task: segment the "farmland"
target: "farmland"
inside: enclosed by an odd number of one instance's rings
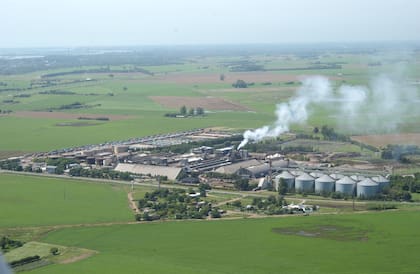
[[[2,140],[0,144],[0,151],[44,151],[77,145],[115,140],[203,127],[228,127],[238,131],[261,126],[274,121],[275,104],[285,102],[296,93],[302,79],[307,76],[321,74],[330,78],[335,85],[344,84],[368,85],[371,79],[367,75],[392,74],[395,63],[406,62],[406,74],[409,81],[416,81],[415,71],[418,70],[418,63],[406,59],[396,60],[378,55],[373,58],[385,60],[381,66],[368,66],[373,57],[362,53],[358,54],[337,52],[325,56],[321,53],[312,57],[288,53],[279,53],[268,56],[256,52],[246,56],[220,56],[218,52],[203,57],[179,55],[169,59],[167,64],[154,64],[138,65],[124,64],[104,66],[90,65],[79,67],[66,67],[37,70],[25,73],[16,73],[0,76],[0,109],[11,113],[0,114],[0,126],[2,130]],[[331,112],[335,111],[334,106],[330,105],[324,109],[314,108],[307,125],[293,125],[293,129],[307,131],[324,123],[340,128],[347,133],[358,134],[366,133],[367,128],[362,126],[349,130],[341,126],[337,119]],[[207,116],[176,120],[175,124],[172,118],[163,117],[165,113],[177,111],[182,104],[191,107],[204,107]],[[416,133],[418,129],[418,114],[414,112],[404,119],[395,130],[402,132]],[[80,122],[77,118],[82,117],[106,117],[110,120]],[[233,88],[232,84],[240,79],[249,84],[248,88]],[[341,63],[340,67],[323,65],[337,63]],[[242,71],[253,68],[257,71]],[[122,62],[127,56],[120,56]],[[416,60],[415,56],[410,60]]]
[[[41,240],[50,243],[81,247],[99,251],[99,253],[88,259],[67,265],[51,265],[34,271],[33,273],[90,273],[94,272],[111,273],[122,271],[126,273],[136,273],[140,271],[150,273],[276,273],[280,271],[288,273],[416,273],[420,266],[417,259],[419,232],[414,228],[418,226],[418,213],[409,211],[373,214],[341,215],[250,220],[235,220],[208,222],[175,222],[155,224],[122,225],[103,227],[63,229],[49,234]],[[308,232],[316,233],[324,228],[334,231],[322,237],[314,236]],[[297,233],[279,233],[275,230],[292,231],[299,226]],[[299,231],[308,231],[306,235],[299,235]]]
[[[0,227],[31,226],[39,226],[65,224],[73,224],[102,222],[125,221],[132,220],[132,216],[129,211],[126,192],[121,188],[103,184],[80,182],[73,182],[68,180],[52,178],[43,178],[19,175],[0,174],[0,204],[2,209],[0,213]]]

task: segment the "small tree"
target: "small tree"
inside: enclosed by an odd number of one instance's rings
[[[285,178],[280,178],[278,189],[278,191],[280,195],[284,195],[286,194],[288,190],[288,186],[284,179]]]
[[[204,115],[204,109],[201,107],[197,107],[196,110],[196,114],[199,115]]]
[[[190,108],[188,113],[190,116],[194,116],[195,112],[194,108]]]
[[[220,74],[220,80],[223,81],[225,80],[225,75],[224,74]]]
[[[57,247],[53,247],[50,249],[50,253],[53,255],[58,255],[59,253],[59,251]]]
[[[187,109],[185,105],[183,105],[180,109],[180,114],[182,115],[186,115],[187,113]]]

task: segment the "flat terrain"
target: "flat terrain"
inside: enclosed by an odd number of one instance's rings
[[[420,146],[420,134],[418,133],[401,133],[399,134],[394,134],[374,135],[370,135],[352,136],[352,139],[371,145],[378,147],[383,147],[387,145],[388,144],[397,144],[404,145],[402,144],[411,145],[415,145]]]
[[[166,107],[171,108],[179,108],[185,106],[188,108],[192,108],[201,107],[207,110],[225,110],[240,111],[244,111],[249,110],[248,108],[236,103],[229,102],[229,101],[220,98],[208,97],[191,97],[169,96],[151,96],[150,98],[154,101]]]
[[[134,220],[128,206],[127,195],[123,188],[110,185],[97,183],[77,182],[70,180],[42,177],[16,175],[0,174],[0,228],[22,226],[40,226],[66,224],[75,224],[100,222],[129,221]]]
[[[204,127],[227,127],[241,131],[271,123],[275,121],[276,104],[285,102],[296,93],[303,77],[313,75],[323,75],[331,79],[335,87],[342,84],[361,85],[370,85],[371,75],[392,74],[399,62],[394,55],[388,58],[385,54],[376,56],[363,52],[358,54],[328,52],[328,54],[307,55],[303,54],[251,54],[244,56],[219,56],[180,58],[177,63],[140,65],[150,74],[135,70],[137,66],[128,64],[122,65],[109,65],[109,72],[89,72],[89,70],[105,70],[102,66],[69,67],[0,76],[0,109],[7,114],[0,114],[0,125],[2,136],[0,151],[42,151],[94,143]],[[309,131],[315,126],[321,127],[324,123],[341,130],[342,123],[338,123],[333,103],[326,108],[314,108],[306,125],[292,125],[292,129],[297,130]],[[172,118],[164,117],[165,113],[178,111],[183,104],[189,107],[202,107],[208,111],[206,116],[198,119],[178,119],[175,124]],[[401,122],[396,130],[402,133],[419,133],[419,117],[414,111],[410,117],[401,117]],[[418,78],[418,53],[413,53],[413,57],[405,61],[407,81],[415,82]],[[110,121],[91,121],[82,123],[76,118],[81,117],[108,117]],[[354,135],[364,135],[370,129],[362,126],[357,126],[353,130],[345,132]],[[232,84],[241,79],[250,84],[248,88],[233,88]],[[235,69],[249,69],[249,64],[262,68],[262,71],[235,71]],[[373,59],[383,60],[381,66],[369,66]],[[68,108],[77,102],[81,108]],[[79,69],[87,72],[77,73]],[[332,64],[340,65],[328,68]],[[324,69],[316,68],[323,65]],[[44,77],[48,74],[57,75]]]
[[[100,118],[105,118],[105,117],[112,121],[133,118],[132,116],[122,115],[104,115],[84,114],[70,113],[53,111],[55,112],[35,111],[18,111],[10,115],[23,118],[38,118],[61,119],[79,119],[80,117],[85,118],[92,119],[92,120]]]
[[[182,273],[280,273],[370,273],[416,273],[420,268],[420,263],[417,259],[420,233],[416,228],[419,224],[418,212],[407,211],[371,214],[339,215],[238,220],[185,222],[174,222],[63,229],[49,234],[42,241],[56,244],[82,247],[100,252],[88,259],[66,265],[51,265],[36,270],[32,273]]]

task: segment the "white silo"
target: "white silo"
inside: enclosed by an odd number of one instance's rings
[[[335,192],[339,192],[346,195],[353,196],[355,191],[356,186],[356,182],[354,181],[349,177],[346,176],[341,179],[337,181],[336,182],[335,188]]]
[[[329,176],[328,175],[324,175],[316,179],[315,180],[315,193],[329,193],[333,192],[335,184],[335,180]]]
[[[314,178],[308,174],[306,172],[295,179],[295,187],[296,191],[310,193],[314,192]]]
[[[375,182],[369,178],[366,178],[366,179],[362,181],[357,184],[357,196],[360,197],[364,198],[368,198],[376,196],[379,190],[379,185]]]
[[[379,192],[383,191],[384,188],[390,185],[390,181],[386,178],[380,175],[378,176],[372,177],[372,180],[378,184]]]
[[[283,180],[287,185],[288,190],[290,190],[294,189],[295,183],[295,178],[292,174],[287,171],[283,171],[283,172],[275,177],[275,187],[277,191],[280,184],[280,180],[283,179]]]

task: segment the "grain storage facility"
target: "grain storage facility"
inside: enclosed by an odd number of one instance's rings
[[[362,181],[357,184],[357,196],[359,197],[368,198],[376,196],[379,190],[379,184],[378,184],[369,178],[366,178],[366,179]]]
[[[335,187],[335,191],[338,192],[339,192],[345,195],[353,196],[355,191],[356,186],[356,182],[351,179],[351,178],[346,176],[336,182]]]
[[[315,193],[330,193],[334,191],[335,181],[334,179],[327,175],[323,175],[315,180]]]
[[[308,174],[307,173],[303,173],[303,174],[296,178],[295,181],[295,187],[296,191],[311,193],[314,192],[314,178]]]
[[[283,179],[286,184],[287,184],[288,190],[294,189],[295,185],[295,177],[287,171],[283,171],[283,172],[275,177],[275,189],[278,190],[278,187],[280,183],[280,179]]]

